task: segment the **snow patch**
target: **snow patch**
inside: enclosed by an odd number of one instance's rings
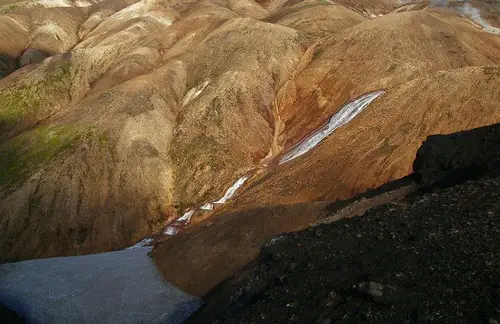
[[[249,177],[246,176],[239,178],[226,192],[224,196],[217,201],[213,202],[213,204],[224,204],[231,198],[232,198],[237,191],[245,182],[248,178]]]
[[[171,225],[167,226],[164,232],[165,235],[174,236],[178,233],[178,228],[174,226],[169,226]]]
[[[495,27],[491,26],[485,26],[487,27],[483,27],[484,31],[485,31],[492,34],[496,35],[500,35],[500,28]]]
[[[283,156],[278,164],[282,164],[292,160],[304,154],[316,146],[338,128],[346,124],[356,117],[360,112],[364,110],[371,102],[384,93],[384,91],[377,91],[362,96],[344,105],[339,112],[332,116],[329,122],[297,145]]]
[[[182,222],[189,222],[191,218],[195,212],[195,210],[189,210],[189,211],[185,213],[182,217],[179,218],[175,221]]]
[[[199,85],[196,87],[191,88],[186,94],[184,97],[182,106],[184,106],[186,105],[193,100],[198,97],[207,86],[209,84],[209,80],[206,80],[203,84]]]
[[[130,247],[125,248],[127,249],[134,249],[148,246],[149,244],[153,242],[153,239],[151,238],[146,238],[140,241],[136,244]]]
[[[205,210],[210,211],[214,209],[214,205],[211,203],[207,203],[205,204],[198,209],[202,210]]]

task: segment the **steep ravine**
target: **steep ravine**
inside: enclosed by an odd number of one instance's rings
[[[383,91],[377,91],[362,96],[343,105],[336,114],[331,117],[327,123],[298,143],[286,152],[278,154],[275,158],[279,158],[279,164],[288,162],[306,153],[318,145],[338,128],[348,123],[366,108],[373,101],[383,94]],[[249,180],[257,181],[261,173],[265,172],[266,165],[270,163],[268,157],[262,164],[251,169],[244,175],[239,178],[228,188],[223,196],[217,200],[201,204],[200,206],[188,209],[183,215],[172,222],[164,229],[163,234],[169,236],[175,235],[190,223],[192,218],[197,217],[199,221],[207,218],[216,209],[225,204],[234,197]],[[154,239],[151,237],[146,237],[132,247],[141,247],[154,244]]]

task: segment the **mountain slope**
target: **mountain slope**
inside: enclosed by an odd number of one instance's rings
[[[0,18],[0,134],[0,232],[0,260],[8,260],[99,252],[122,248],[155,233],[162,239],[163,228],[181,215],[215,201],[239,178],[250,177],[241,190],[249,189],[228,206],[218,204],[214,211],[195,213],[193,223],[232,212],[268,205],[345,198],[409,173],[412,157],[422,138],[434,132],[450,132],[498,122],[498,65],[500,61],[500,37],[485,31],[450,9],[426,9],[395,13],[398,4],[392,1],[343,1],[337,4],[326,1],[175,1],[171,0],[55,1],[30,2],[2,2]],[[343,104],[363,94],[382,89],[387,91],[317,148],[294,161],[275,167],[281,156],[338,111]]]
[[[325,202],[346,199],[395,179],[401,178],[412,172],[412,166],[417,150],[424,139],[431,134],[443,134],[490,124],[491,120],[500,122],[499,105],[500,94],[497,85],[500,80],[500,68],[466,68],[437,72],[430,76],[410,81],[383,94],[346,126],[340,128],[316,148],[290,162],[282,164],[260,176],[237,197],[208,220],[193,226],[180,235],[158,244],[153,252],[156,261],[168,279],[192,294],[203,295],[227,276],[241,268],[256,257],[261,244],[274,235],[305,228],[325,214]],[[406,182],[400,190],[393,192],[388,198],[400,196],[412,190]],[[336,219],[362,213],[363,208],[359,210]],[[317,205],[307,205],[314,200]]]
[[[432,320],[445,323],[494,322],[498,320],[499,291],[497,265],[500,261],[497,253],[500,165],[500,123],[466,132],[429,137],[419,150],[415,163],[415,171],[424,181],[421,188],[409,196],[369,210],[360,217],[316,226],[303,231],[276,236],[265,243],[257,261],[224,282],[207,295],[204,305],[187,323],[294,323],[368,322],[375,323],[428,322]]]

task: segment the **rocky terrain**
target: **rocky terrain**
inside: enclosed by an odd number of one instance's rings
[[[258,260],[207,294],[205,305],[187,323],[457,323],[497,323],[500,319],[500,300],[498,243],[500,206],[500,123],[492,126],[446,136],[430,136],[419,150],[413,169],[419,177],[419,189],[407,196],[368,210],[363,216],[315,226],[303,231],[276,236],[264,244]]]
[[[4,323],[12,323],[10,324],[24,323],[23,321],[16,313],[2,305],[0,305],[0,320]]]
[[[426,2],[405,4],[390,0],[363,1],[355,0],[330,1],[176,0],[48,0],[26,1],[0,0],[0,232],[0,262],[111,251],[133,245],[145,237],[158,243],[152,254],[165,276],[191,293],[202,295],[253,259],[264,241],[282,232],[303,229],[331,210],[332,202],[353,197],[365,191],[410,175],[417,148],[428,135],[455,132],[499,122],[500,38],[496,33],[498,2],[474,1],[469,5],[479,10],[482,21],[461,3],[438,4]],[[315,148],[293,160],[280,164],[281,158],[353,100],[376,91],[385,91],[347,123],[343,125]],[[349,217],[413,190],[412,179],[394,185],[394,192],[383,198],[358,202],[353,210],[343,208],[338,218]],[[189,226],[173,239],[163,234],[167,225],[190,211],[196,211],[186,219]],[[200,212],[200,207],[217,201],[236,181],[245,177],[244,183],[229,200]]]
[[[382,323],[433,322],[437,323],[500,322],[497,249],[500,173],[500,0],[336,0],[0,0],[0,263],[55,257],[61,258],[1,264],[1,269],[18,269],[0,275],[3,290],[0,321],[17,321],[13,309],[29,321],[90,322],[113,322],[116,315],[131,322],[152,322],[190,313],[177,309],[175,285],[187,301],[202,297],[207,303],[189,320],[193,323],[345,323],[363,321]],[[53,305],[55,285],[63,298],[76,287],[86,288],[80,311],[58,311]],[[147,302],[150,312],[134,302],[133,285],[139,285]],[[130,307],[116,298],[102,297],[111,291],[133,303],[137,317],[124,315]],[[134,276],[120,262],[147,272],[146,279],[129,279]],[[110,281],[99,285],[101,267],[109,268]],[[94,298],[88,282],[102,288],[100,298]],[[162,298],[155,298],[142,280],[148,281]],[[63,306],[70,310],[78,300],[74,295]],[[43,283],[46,291],[31,289],[32,283]],[[50,266],[71,265],[54,274]],[[103,307],[106,298],[122,307]],[[152,250],[137,257],[134,249]],[[29,267],[37,263],[43,270]]]
[[[314,215],[322,215],[320,211],[309,214],[298,208],[292,222],[289,214],[261,212],[283,205],[275,210],[291,210],[293,206],[314,201],[318,202],[349,198],[364,191],[405,176],[412,172],[412,164],[419,146],[427,135],[465,129],[469,126],[478,126],[488,124],[486,119],[481,121],[482,116],[495,121],[499,118],[498,105],[499,92],[495,82],[485,83],[473,81],[483,79],[485,71],[477,68],[454,69],[453,72],[438,72],[430,78],[419,78],[387,92],[378,98],[346,127],[340,128],[316,148],[292,161],[271,169],[209,220],[210,230],[202,223],[183,234],[157,246],[155,258],[167,277],[185,289],[202,286],[209,288],[219,281],[210,282],[204,277],[209,274],[221,279],[228,269],[215,264],[226,264],[228,255],[238,254],[234,257],[244,261],[237,264],[240,268],[258,253],[258,247],[267,239],[282,232],[304,228],[316,220]],[[479,89],[483,85],[489,88],[483,92],[492,95],[483,103],[476,102],[476,93],[484,93]],[[238,244],[239,251],[234,250],[234,244],[227,244],[227,235],[233,235]],[[441,94],[430,98],[425,95],[426,91],[436,91]],[[254,221],[249,217],[253,212],[259,218]],[[499,70],[495,67],[493,75],[498,75]],[[169,261],[173,258],[179,261],[174,263]],[[199,294],[198,288],[191,293]],[[471,84],[482,84],[478,88]],[[276,228],[268,224],[279,224]],[[468,112],[476,111],[477,115]],[[240,239],[244,234],[245,240]]]

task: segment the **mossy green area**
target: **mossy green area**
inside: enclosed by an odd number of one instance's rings
[[[69,63],[64,65],[48,73],[45,78],[40,81],[21,86],[0,89],[0,133],[10,130],[16,126],[19,122],[25,118],[36,115],[42,107],[50,105],[53,98],[66,95],[71,84],[72,74]]]
[[[0,145],[0,190],[6,189],[27,178],[54,158],[64,152],[73,147],[80,138],[90,131],[90,128],[76,125],[66,125],[62,126],[43,126],[17,136]]]
[[[24,3],[10,3],[12,4],[3,5],[5,6],[0,6],[0,14],[6,14],[14,11],[18,9],[22,8]]]
[[[27,1],[10,0],[0,0],[0,7],[3,6],[5,6],[11,4],[17,4],[27,2]]]

